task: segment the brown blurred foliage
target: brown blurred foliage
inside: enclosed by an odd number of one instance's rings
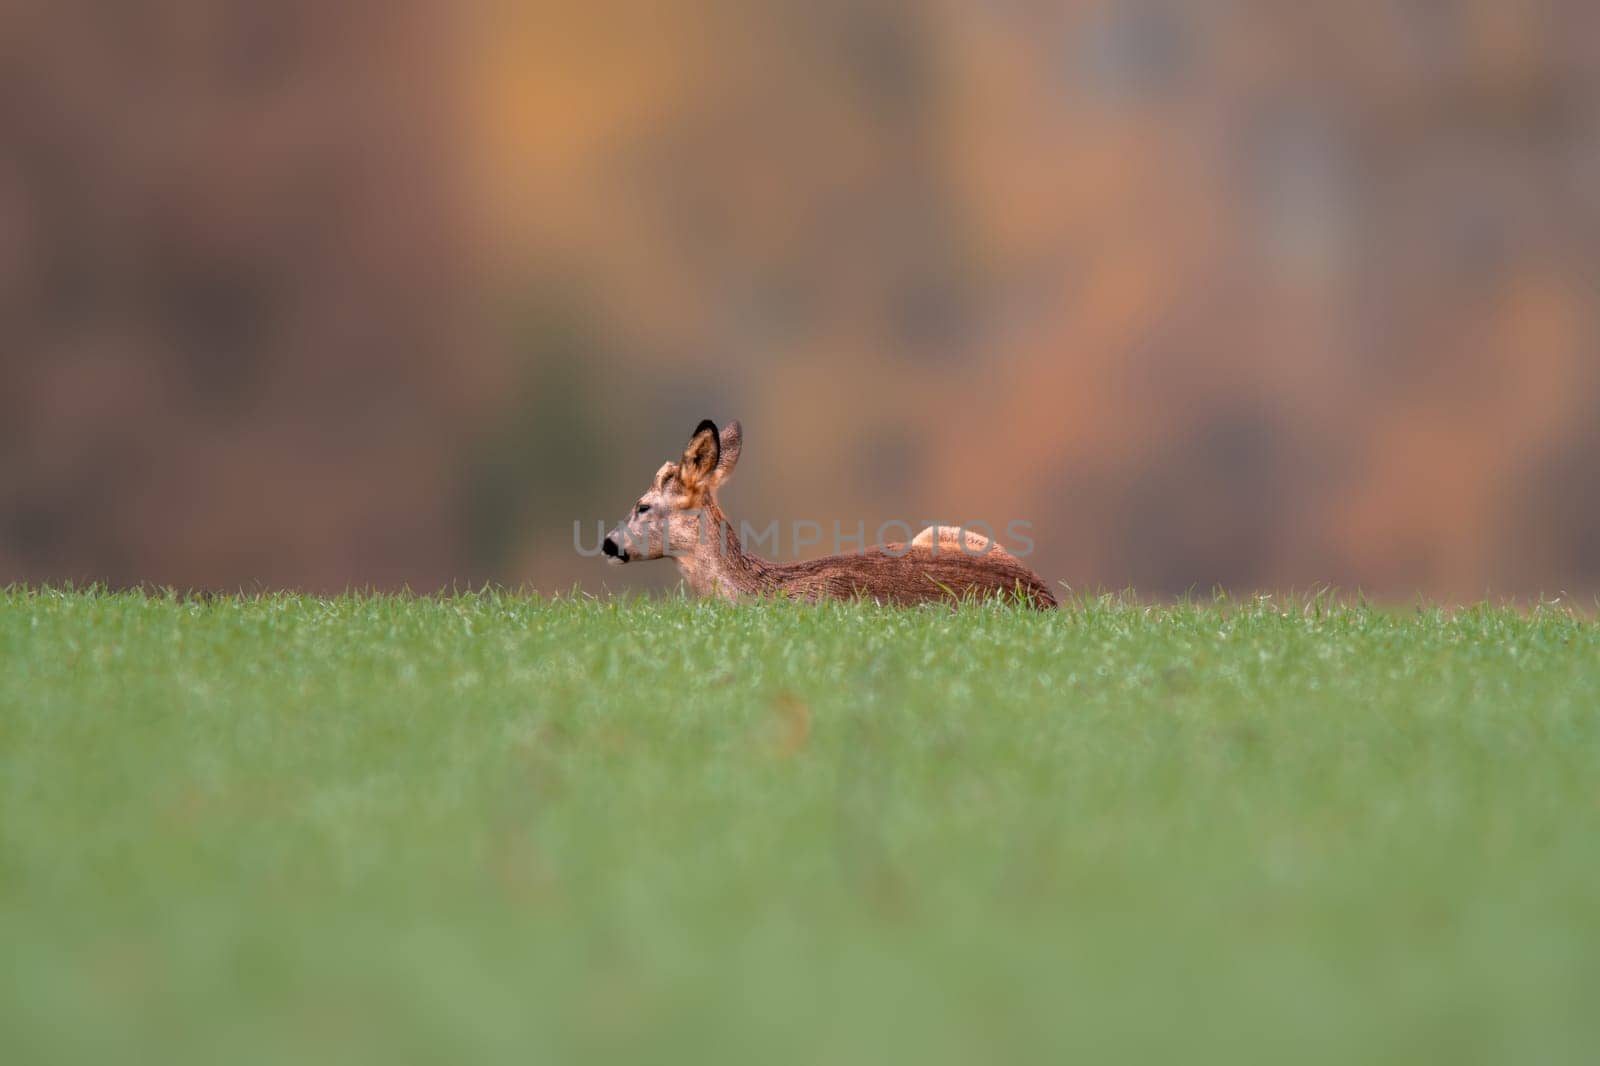
[[[152,1],[115,6],[69,2],[4,16],[0,76],[0,577],[217,587],[435,586],[495,579],[552,587],[670,582],[670,569],[610,571],[573,553],[572,521],[617,517],[700,417],[744,419],[747,448],[727,505],[750,519],[1033,521],[1039,571],[1080,588],[1132,586],[1147,594],[1323,584],[1449,599],[1600,591],[1600,312],[1600,9],[1583,2],[1254,3],[807,0],[566,4]]]

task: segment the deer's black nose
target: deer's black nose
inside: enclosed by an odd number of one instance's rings
[[[620,561],[626,562],[628,558],[627,554],[620,546],[614,537],[608,535],[604,540],[602,546],[603,554],[609,558],[614,558]]]

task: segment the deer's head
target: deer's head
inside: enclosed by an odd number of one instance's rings
[[[679,460],[661,465],[647,491],[640,497],[627,517],[607,535],[601,548],[609,563],[662,558],[666,553],[689,554],[699,541],[708,541],[712,534],[702,518],[705,508],[738,461],[742,437],[740,424],[736,420],[720,430],[711,420],[700,422]]]

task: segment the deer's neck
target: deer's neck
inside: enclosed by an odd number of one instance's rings
[[[730,601],[770,591],[775,587],[771,564],[758,556],[745,552],[729,519],[714,500],[709,500],[702,510],[702,535],[691,553],[675,556],[678,566],[692,589],[701,596],[715,595]]]

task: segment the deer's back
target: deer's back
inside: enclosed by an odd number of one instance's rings
[[[936,551],[925,545],[902,546],[893,545],[860,553],[834,556],[774,567],[771,575],[777,590],[808,599],[865,597],[879,602],[902,605],[967,598],[1018,597],[1040,610],[1056,607],[1056,599],[1041,578],[1010,555],[1000,552],[980,556],[947,545]]]

